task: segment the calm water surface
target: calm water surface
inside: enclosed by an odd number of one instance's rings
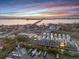
[[[12,20],[4,19],[0,19],[0,25],[4,24],[7,25],[11,25],[24,24],[32,24],[37,21],[39,20],[28,20],[18,19],[20,20],[16,19],[10,19]],[[67,19],[60,20],[56,19],[58,20],[44,20],[38,24],[46,23],[44,24],[51,23],[55,23],[53,24],[60,23],[79,23],[79,20],[78,19],[68,20],[69,19],[65,20]]]

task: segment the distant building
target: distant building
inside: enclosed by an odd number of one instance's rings
[[[40,39],[37,44],[42,45],[48,46],[55,47],[59,45],[59,43],[62,43],[63,42],[66,46],[68,42],[69,43],[71,38],[69,34],[68,33],[64,33],[63,31],[63,33],[53,32],[49,33],[51,32],[47,33],[49,32],[45,33],[45,31],[42,35],[41,41]]]

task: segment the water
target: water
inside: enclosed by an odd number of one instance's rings
[[[9,19],[11,20],[5,19],[0,19],[0,25],[4,24],[7,25],[11,25],[24,24],[32,24],[36,22],[37,21],[39,20],[26,20],[28,21],[21,19],[17,20],[19,19]],[[38,24],[46,23],[44,24],[51,23],[55,23],[53,24],[62,23],[79,23],[79,20],[77,19],[70,20],[66,19],[61,19],[63,20],[58,19],[54,20],[44,20]]]

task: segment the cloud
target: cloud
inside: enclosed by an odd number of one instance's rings
[[[28,15],[32,15],[33,16],[33,15],[42,15],[43,13],[45,15],[53,16],[54,15],[56,16],[57,14],[62,14],[62,16],[64,15],[65,16],[74,14],[74,15],[77,15],[79,13],[79,11],[76,11],[77,9],[79,9],[79,5],[77,0],[76,1],[72,0],[72,1],[68,0],[65,1],[64,0],[60,0],[60,1],[57,0],[56,1],[52,1],[52,0],[49,1],[46,0],[46,1],[44,0],[43,2],[42,0],[40,2],[38,1],[37,2],[32,2],[36,0],[32,0],[32,1],[30,0],[31,1],[31,3],[28,3],[26,1],[24,2],[24,0],[23,1],[22,3],[21,0],[20,0],[20,2],[17,4],[17,3],[10,6],[10,5],[8,5],[6,6],[5,4],[3,8],[3,5],[0,6],[0,15],[11,15],[12,16],[15,15],[17,16],[20,15],[20,16],[23,16],[24,15],[24,16],[27,15],[28,16]],[[62,3],[62,2],[64,2]],[[72,2],[73,1],[73,2]],[[11,2],[12,3],[12,2]],[[39,3],[38,3],[39,2]]]
[[[59,11],[58,12],[64,11],[68,11],[69,10],[70,11],[71,9],[71,11],[75,9],[79,9],[79,5],[76,5],[72,6],[65,6],[53,7],[43,7],[45,6],[38,7],[34,7],[27,9],[26,7],[26,9],[15,12],[5,12],[7,13],[3,12],[5,13],[1,12],[0,13],[1,14],[21,14],[31,12],[29,13],[33,12],[37,12],[41,11],[39,12],[43,11],[47,11],[45,12],[50,11],[55,11],[53,12],[57,11],[55,12]]]

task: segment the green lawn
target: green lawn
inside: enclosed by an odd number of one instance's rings
[[[64,56],[64,58],[62,59],[79,59],[78,57],[74,57],[68,56]]]
[[[79,33],[78,32],[74,32],[76,33],[71,34],[71,37],[75,39],[79,40]]]

